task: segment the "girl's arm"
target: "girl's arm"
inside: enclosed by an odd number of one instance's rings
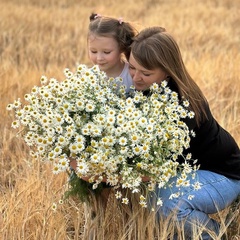
[[[76,170],[77,164],[76,159],[71,159],[70,157],[70,167],[74,170]]]

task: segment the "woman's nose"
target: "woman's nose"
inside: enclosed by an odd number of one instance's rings
[[[140,81],[141,79],[140,73],[138,71],[134,71],[134,74],[133,72],[132,77],[133,81]]]

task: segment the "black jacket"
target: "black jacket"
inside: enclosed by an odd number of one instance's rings
[[[213,116],[207,103],[206,103],[205,107],[208,119],[201,123],[200,127],[198,127],[194,119],[188,120],[186,122],[190,129],[193,129],[196,135],[196,136],[192,138],[190,144],[190,148],[187,152],[193,153],[192,154],[193,159],[197,159],[200,165],[200,169],[212,171],[223,175],[227,177],[240,180],[240,150],[236,142],[230,134],[224,129],[220,126]]]

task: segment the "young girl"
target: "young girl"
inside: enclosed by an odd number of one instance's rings
[[[98,65],[100,69],[106,73],[108,77],[112,77],[116,78],[118,77],[122,79],[122,83],[125,87],[126,92],[128,92],[133,84],[131,76],[129,72],[129,66],[128,61],[130,54],[130,46],[132,43],[134,37],[137,33],[136,29],[128,22],[124,22],[122,18],[105,17],[98,14],[92,13],[90,17],[90,22],[88,30],[88,34],[87,38],[88,42],[88,53],[90,59],[94,65]],[[72,160],[70,164],[73,169],[76,169],[76,161]]]
[[[98,65],[100,69],[106,73],[108,77],[119,77],[123,80],[122,84],[126,86],[126,90],[127,92],[132,84],[132,79],[129,73],[128,69],[129,67],[127,61],[129,57],[130,53],[130,46],[136,33],[135,29],[130,23],[122,21],[122,17],[118,19],[109,17],[104,17],[97,14],[93,14],[90,16],[90,20],[88,36],[88,53],[90,59],[94,65]]]
[[[104,17],[97,14],[92,14],[90,17],[90,21],[87,41],[88,39],[88,53],[90,59],[94,65],[98,65],[100,69],[106,73],[108,77],[118,78],[122,78],[122,83],[125,87],[126,92],[128,92],[133,84],[131,76],[129,73],[129,65],[127,61],[130,55],[130,46],[133,41],[133,37],[137,34],[135,29],[129,22],[124,22],[121,18],[119,19],[108,17]],[[91,218],[86,220],[86,225],[92,225],[93,220],[96,224],[97,228],[101,223],[100,219],[103,219],[111,189],[104,181],[101,185],[101,192],[96,194],[92,190],[90,185],[89,191],[92,192],[90,202],[86,211]],[[86,228],[85,236],[90,236],[91,239],[97,238],[97,229],[90,229]],[[70,165],[74,172],[77,167],[76,159],[71,159]],[[81,179],[84,181],[88,182],[88,177]]]

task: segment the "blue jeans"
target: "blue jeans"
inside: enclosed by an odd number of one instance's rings
[[[202,185],[201,189],[196,191],[191,187],[184,187],[182,190],[183,194],[177,198],[169,199],[169,197],[173,192],[177,192],[179,190],[175,187],[163,189],[157,189],[157,197],[161,198],[163,202],[163,206],[159,207],[156,214],[158,219],[162,218],[166,218],[172,213],[176,212],[176,219],[178,223],[183,224],[184,232],[185,239],[195,239],[191,236],[193,235],[193,226],[201,227],[205,227],[205,229],[213,231],[218,235],[219,231],[219,223],[213,219],[207,214],[213,214],[218,212],[222,210],[231,204],[240,194],[240,180],[236,180],[228,178],[222,175],[209,171],[201,170],[197,170],[197,179]],[[201,238],[205,240],[212,239],[206,231],[201,232]],[[195,195],[192,201],[188,199],[189,194]],[[151,199],[154,200],[154,197]],[[177,178],[173,178],[173,180]]]

